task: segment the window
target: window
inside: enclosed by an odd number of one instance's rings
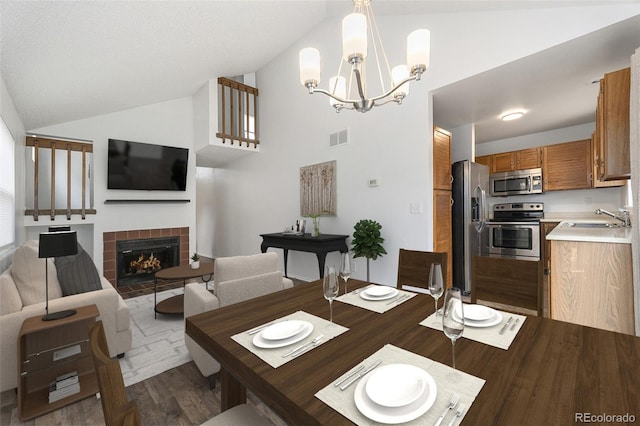
[[[0,163],[0,250],[4,249],[13,244],[15,239],[15,186],[14,182],[15,176],[15,142],[3,119],[0,118],[1,125],[0,132]]]

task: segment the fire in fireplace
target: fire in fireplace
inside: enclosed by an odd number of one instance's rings
[[[161,238],[140,239],[134,240],[116,241],[116,258],[117,286],[129,286],[140,283],[153,281],[154,277],[154,273],[161,269],[179,265],[179,251],[180,241],[179,237],[165,237]]]

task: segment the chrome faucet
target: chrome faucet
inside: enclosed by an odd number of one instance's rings
[[[623,223],[622,227],[631,227],[630,217],[628,211],[624,209],[619,209],[620,213],[620,215],[618,215],[602,209],[596,209],[594,214],[604,214],[621,221]]]

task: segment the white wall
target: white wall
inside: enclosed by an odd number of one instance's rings
[[[379,220],[388,255],[371,263],[371,280],[395,285],[398,248],[432,250],[432,176],[431,172],[432,120],[429,91],[584,34],[633,15],[634,7],[621,7],[571,8],[481,13],[435,14],[427,16],[376,17],[391,64],[403,62],[405,37],[413,28],[430,28],[432,45],[431,66],[420,82],[411,84],[411,92],[402,106],[386,106],[364,114],[347,111],[337,114],[328,106],[328,98],[319,94],[310,96],[298,81],[298,51],[307,45],[319,48],[324,66],[322,88],[337,69],[340,55],[340,18],[327,21],[315,28],[257,73],[257,81],[260,91],[261,155],[234,162],[216,178],[217,218],[222,225],[216,227],[217,255],[258,253],[261,240],[259,233],[276,232],[295,221],[299,214],[299,190],[298,175],[300,167],[331,160],[337,160],[338,211],[336,217],[321,218],[321,232],[351,235],[356,221],[365,218]],[[318,275],[315,255],[290,251],[289,274],[304,279],[315,279]],[[351,143],[337,148],[328,148],[329,134],[346,128],[351,130]],[[355,278],[365,278],[364,259],[358,259]],[[414,202],[422,203],[422,214],[409,214],[409,205]],[[366,184],[368,178],[379,178],[383,184],[370,189]],[[327,260],[328,265],[338,263],[338,255],[332,252]]]
[[[88,217],[87,222],[93,222],[93,257],[99,271],[102,271],[103,255],[103,232],[124,230],[181,227],[190,226],[190,252],[195,251],[196,237],[195,226],[196,206],[195,152],[190,149],[186,192],[107,190],[107,144],[109,138],[121,139],[154,144],[193,148],[193,125],[192,98],[188,97],[114,113],[32,130],[35,133],[64,137],[91,140],[94,145],[94,197],[97,214]],[[105,199],[190,199],[189,203],[130,204],[105,204]],[[66,219],[59,217],[54,223],[47,220],[47,224],[64,224]]]
[[[201,255],[208,257],[215,257],[215,217],[213,209],[216,204],[215,181],[215,169],[206,167],[196,167],[196,220],[197,240],[194,250]]]

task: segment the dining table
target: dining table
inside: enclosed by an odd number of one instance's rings
[[[221,407],[222,411],[245,402],[247,389],[268,406],[287,423],[293,425],[337,425],[354,423],[315,395],[385,346],[393,346],[447,366],[452,364],[452,342],[440,331],[419,324],[434,312],[433,298],[427,294],[416,294],[381,314],[347,303],[333,301],[333,322],[349,329],[330,340],[275,368],[234,340],[233,336],[299,311],[325,319],[329,319],[329,304],[323,296],[322,280],[319,280],[186,318],[185,330],[202,348],[220,362]],[[455,344],[455,362],[457,370],[484,380],[484,384],[462,418],[462,425],[547,425],[621,421],[640,422],[640,337],[534,316],[527,316],[507,350],[462,337]],[[357,291],[370,283],[350,278],[348,291]]]

